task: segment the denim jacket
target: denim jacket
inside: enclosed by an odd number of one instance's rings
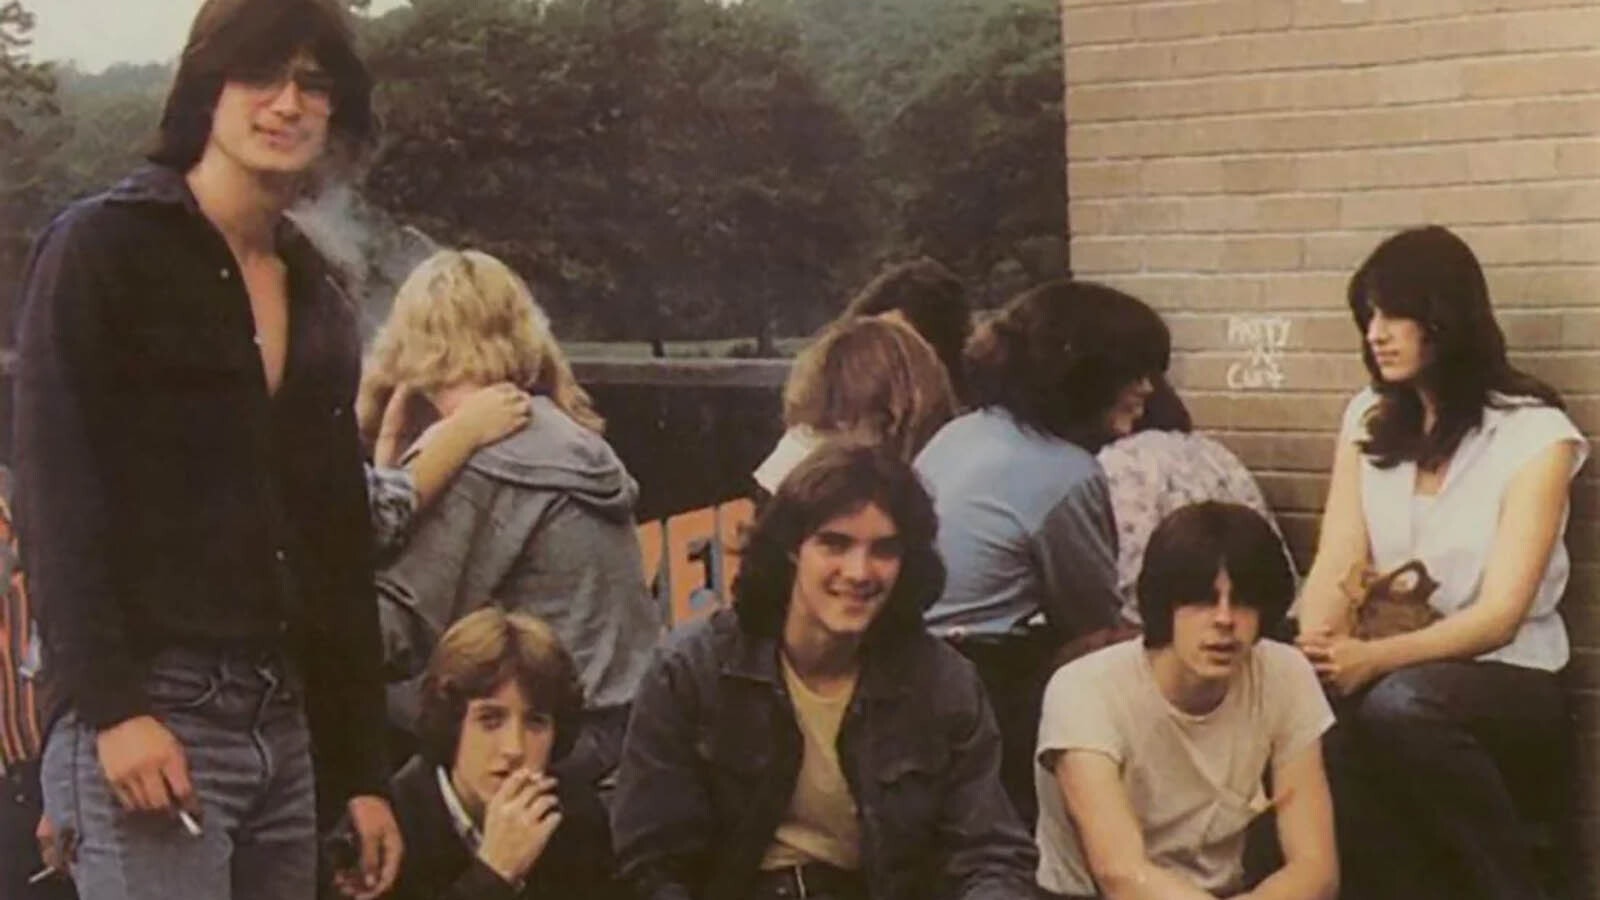
[[[782,677],[774,639],[746,634],[730,610],[676,631],[657,655],[635,698],[612,815],[618,862],[638,897],[653,900],[743,900],[794,790],[804,745]],[[866,647],[859,683],[841,726],[837,753],[861,820],[862,871],[874,900],[925,900],[946,897],[980,900],[1032,897],[1036,853],[997,781],[1001,743],[982,688],[969,663],[938,640],[919,632]]]

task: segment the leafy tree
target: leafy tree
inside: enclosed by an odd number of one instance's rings
[[[34,19],[18,0],[10,0],[0,6],[0,278],[14,285],[22,268],[33,227],[48,199],[51,176],[50,154],[60,139],[54,80],[49,66],[31,61],[28,52]],[[2,324],[10,333],[9,296],[7,291]]]
[[[745,0],[791,17],[801,31],[810,67],[854,119],[866,142],[866,166],[872,186],[872,260],[931,253],[963,275],[981,302],[992,302],[1025,282],[1066,272],[1065,159],[1059,14],[1055,0]]]
[[[451,244],[474,244],[502,256],[526,274],[571,332],[606,338],[694,338],[736,333],[769,337],[774,327],[809,327],[824,316],[837,262],[856,251],[860,230],[859,143],[845,116],[830,103],[800,62],[797,36],[786,23],[754,9],[707,0],[473,0],[467,3],[419,0],[375,47],[374,60],[388,137],[367,180],[367,191],[381,205]]]
[[[0,139],[13,140],[21,137],[26,118],[34,115],[54,113],[53,96],[54,82],[48,65],[31,61],[28,52],[31,42],[30,34],[34,25],[34,15],[25,9],[20,0],[7,0],[0,7]]]
[[[941,258],[966,275],[981,301],[994,303],[1026,283],[1067,274],[1065,133],[1057,12],[1049,0],[1015,0],[995,6],[963,45],[953,48],[927,83],[910,97],[887,127],[881,153],[903,167],[904,176],[895,187],[899,238],[906,247]]]

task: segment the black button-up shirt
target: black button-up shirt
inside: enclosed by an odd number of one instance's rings
[[[31,592],[38,607],[52,687],[90,724],[102,728],[149,710],[142,688],[144,660],[167,645],[288,651],[306,671],[309,712],[327,790],[368,793],[381,787],[382,701],[375,608],[370,587],[370,534],[352,402],[360,369],[354,310],[309,242],[286,221],[278,233],[278,250],[287,265],[290,304],[288,352],[282,384],[268,394],[247,290],[224,238],[203,215],[180,172],[149,165],[105,193],[68,207],[40,236],[30,260],[22,298],[15,422],[19,531]]]

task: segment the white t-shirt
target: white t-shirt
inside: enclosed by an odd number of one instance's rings
[[[1159,690],[1140,638],[1095,651],[1057,670],[1045,692],[1034,774],[1040,811],[1036,839],[1041,854],[1037,877],[1039,885],[1055,893],[1086,895],[1097,893],[1053,771],[1044,767],[1044,756],[1070,750],[1098,752],[1116,761],[1129,800],[1140,822],[1147,857],[1159,866],[1187,875],[1198,887],[1216,893],[1239,890],[1244,875],[1242,859],[1246,825],[1269,805],[1261,782],[1269,764],[1288,759],[1317,740],[1333,724],[1333,715],[1311,666],[1295,647],[1260,639],[1222,702],[1208,714],[1196,716],[1173,707]]]
[[[1363,455],[1361,466],[1361,496],[1373,565],[1379,571],[1387,571],[1413,558],[1421,559],[1440,586],[1428,602],[1445,617],[1466,608],[1478,600],[1484,568],[1496,532],[1505,493],[1512,479],[1526,464],[1557,441],[1573,441],[1578,451],[1569,478],[1582,466],[1590,451],[1587,441],[1565,413],[1527,398],[1501,398],[1512,406],[1485,409],[1482,425],[1466,435],[1452,457],[1440,489],[1430,503],[1414,504],[1416,465],[1408,461],[1382,470]],[[1564,541],[1556,541],[1526,618],[1510,644],[1477,658],[1551,671],[1562,669],[1569,659],[1568,634],[1556,609],[1568,583],[1571,565]],[[1345,412],[1340,441],[1347,443],[1367,438],[1365,418],[1379,400],[1378,393],[1369,388],[1354,396]]]
[[[770,494],[775,494],[786,476],[823,443],[825,437],[807,426],[796,426],[786,430],[774,448],[751,475],[758,485]]]

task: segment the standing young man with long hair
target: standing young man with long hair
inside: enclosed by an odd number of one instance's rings
[[[283,216],[328,157],[357,150],[371,134],[370,83],[343,12],[333,0],[208,0],[196,17],[165,107],[151,163],[106,192],[73,205],[47,226],[34,251],[23,291],[16,423],[20,528],[53,683],[64,704],[50,731],[43,767],[46,815],[79,839],[73,874],[84,900],[135,898],[309,898],[314,892],[317,801],[350,815],[362,842],[361,872],[344,873],[346,892],[365,899],[386,891],[400,860],[400,835],[382,792],[382,701],[377,630],[370,585],[370,535],[352,403],[359,372],[354,311],[309,243]]]

